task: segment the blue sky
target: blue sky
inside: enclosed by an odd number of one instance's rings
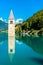
[[[0,0],[0,17],[4,18],[4,19],[8,20],[8,17],[10,13],[11,8],[12,9],[14,13],[15,19],[23,18],[21,19],[25,20],[29,17],[31,16],[36,12],[43,9],[43,0]]]

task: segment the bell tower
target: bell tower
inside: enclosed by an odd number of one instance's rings
[[[14,18],[13,11],[11,10],[8,22],[8,53],[12,54],[15,53],[15,22]]]

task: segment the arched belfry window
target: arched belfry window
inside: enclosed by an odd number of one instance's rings
[[[10,21],[10,24],[13,24],[13,21]]]

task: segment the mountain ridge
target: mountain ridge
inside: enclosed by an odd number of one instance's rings
[[[19,32],[25,30],[25,31],[29,30],[27,31],[31,30],[29,31],[34,30],[42,30],[43,32],[43,10],[41,10],[33,14],[33,16],[32,16],[26,20],[22,23],[18,25],[16,25],[16,32]]]
[[[1,20],[0,21],[0,30],[7,30],[8,28],[8,24],[5,22]]]

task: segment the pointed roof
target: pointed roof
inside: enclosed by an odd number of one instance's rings
[[[14,19],[14,15],[12,9],[10,12],[9,20],[13,20]]]

